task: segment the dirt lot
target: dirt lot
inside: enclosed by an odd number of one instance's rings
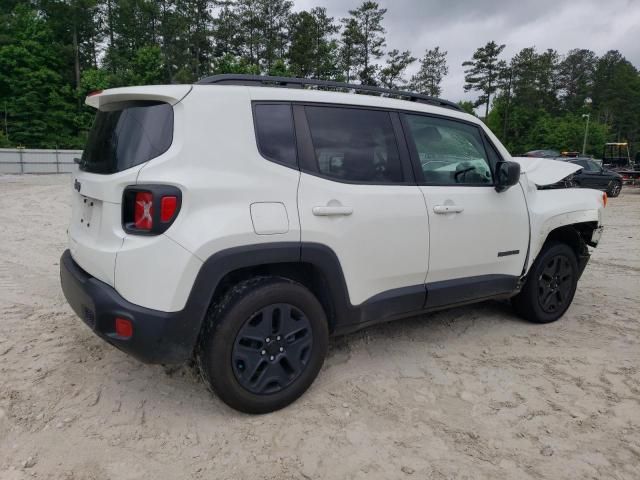
[[[208,392],[189,368],[168,369],[140,364],[99,340],[72,313],[59,290],[58,259],[64,248],[70,187],[68,176],[0,176],[0,478],[106,479],[179,478],[274,479],[376,478],[483,479],[639,479],[640,471],[640,190],[626,191],[606,209],[607,230],[580,283],[574,304],[561,321],[544,327],[515,319],[506,304],[492,302],[381,326],[333,340],[325,366],[309,392],[286,410],[263,416],[247,416],[231,410]]]

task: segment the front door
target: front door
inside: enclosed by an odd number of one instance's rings
[[[413,159],[422,178],[419,182],[427,206],[430,236],[430,251],[427,278],[427,306],[433,307],[486,297],[513,290],[524,266],[529,238],[529,223],[524,194],[519,184],[499,194],[493,186],[493,172],[499,157],[478,125],[435,116],[407,114],[402,118]]]

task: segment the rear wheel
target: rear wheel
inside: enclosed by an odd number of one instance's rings
[[[610,185],[607,191],[607,196],[613,198],[614,198],[618,197],[621,191],[622,187],[622,182],[618,180],[613,180]]]
[[[563,243],[553,242],[545,246],[532,266],[524,286],[519,294],[512,299],[512,304],[519,315],[530,321],[538,323],[548,323],[557,320],[566,312],[574,297],[578,279],[578,267],[575,253],[569,246]]]
[[[316,377],[323,363],[328,343],[327,321],[323,308],[314,295],[302,285],[286,279],[274,277],[262,277],[242,282],[231,289],[209,314],[209,329],[204,333],[198,357],[202,372],[212,388],[225,403],[238,410],[249,413],[266,413],[285,407],[304,393]]]

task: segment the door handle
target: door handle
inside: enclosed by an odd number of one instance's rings
[[[463,211],[463,207],[452,205],[438,205],[434,206],[433,211],[437,214],[458,213],[464,212]]]
[[[312,208],[312,213],[316,216],[347,216],[353,214],[353,208],[346,206],[316,206]]]

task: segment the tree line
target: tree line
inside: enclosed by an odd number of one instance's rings
[[[190,83],[208,75],[223,73],[267,74],[342,81],[415,91],[434,96],[440,96],[442,79],[448,74],[447,53],[437,45],[414,55],[409,49],[387,44],[384,22],[386,10],[373,1],[365,1],[343,18],[330,17],[322,6],[294,12],[292,0],[4,0],[0,5],[0,110],[2,114],[1,146],[81,148],[94,113],[82,103],[90,91],[133,84]],[[561,56],[556,50],[537,51],[533,47],[523,49],[508,62],[501,57],[505,46],[490,42],[476,50],[465,63],[465,91],[478,92],[477,101],[460,103],[470,113],[478,112],[512,152],[519,153],[535,148],[580,149],[586,113],[591,115],[589,153],[599,154],[605,140],[640,141],[640,77],[637,69],[616,50],[599,57],[589,50],[573,50]]]

